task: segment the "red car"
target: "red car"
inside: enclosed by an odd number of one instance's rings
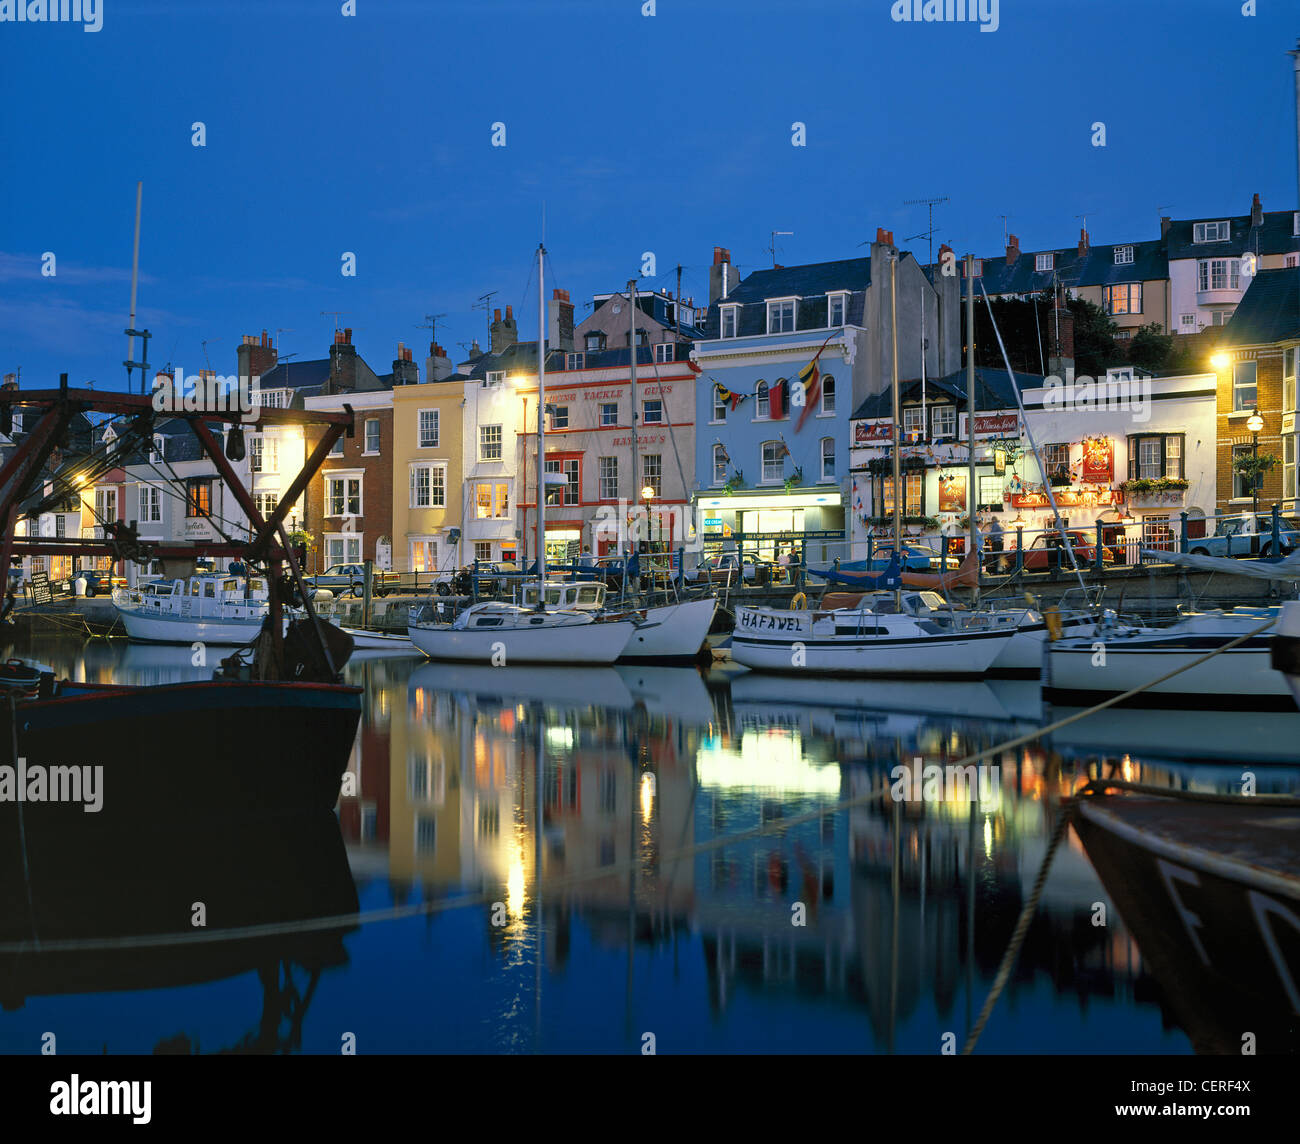
[[[1070,558],[1060,535],[1055,533],[1037,535],[1032,545],[1024,550],[1023,567],[1027,570],[1047,570],[1054,567],[1070,570]],[[1083,531],[1066,530],[1075,559],[1080,566],[1095,565],[1097,555],[1095,540],[1090,540]],[[1115,554],[1111,548],[1102,547],[1102,559],[1104,563],[1115,563]],[[1007,554],[1014,560],[1014,552]]]

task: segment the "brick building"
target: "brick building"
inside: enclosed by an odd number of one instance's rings
[[[1264,475],[1257,497],[1261,512],[1268,512],[1276,502],[1287,516],[1297,513],[1296,461],[1297,455],[1296,393],[1297,361],[1300,356],[1300,267],[1259,270],[1225,329],[1212,361],[1217,375],[1217,465],[1220,512],[1230,514],[1251,511],[1252,492],[1248,478],[1233,471],[1234,458],[1251,455],[1256,444],[1246,422],[1257,409],[1264,423],[1258,434],[1258,453],[1276,456],[1279,464]]]

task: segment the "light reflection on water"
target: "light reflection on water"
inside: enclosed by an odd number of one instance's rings
[[[748,675],[708,682],[693,670],[655,668],[556,670],[445,667],[414,659],[374,658],[349,663],[347,680],[365,688],[364,713],[349,767],[355,792],[341,799],[337,816],[363,911],[465,896],[475,904],[363,927],[344,939],[350,964],[324,973],[301,1030],[302,1051],[336,1052],[339,1030],[355,1031],[364,1051],[640,1051],[645,1032],[655,1033],[659,1051],[936,1051],[946,1031],[962,1041],[985,996],[1057,821],[1057,801],[1101,773],[1180,789],[1233,790],[1252,766],[1261,792],[1300,790],[1300,769],[1267,761],[1294,758],[1300,715],[1110,711],[993,758],[998,782],[979,796],[900,804],[864,797],[888,784],[898,763],[947,764],[1005,741],[1061,713],[1040,711],[1035,684],[885,684]],[[980,1045],[983,1052],[1188,1052],[1191,1046],[1122,920],[1092,926],[1093,904],[1109,900],[1073,832],[1057,856],[1015,972]],[[69,1021],[68,1043],[144,1052],[182,1025],[197,1043],[217,1045],[232,1003],[255,1016],[258,982],[247,974],[232,981],[97,997]],[[31,654],[75,679],[153,684],[211,677],[187,649],[49,640],[7,654]],[[19,1051],[65,999],[35,997],[0,1018],[0,1051]]]

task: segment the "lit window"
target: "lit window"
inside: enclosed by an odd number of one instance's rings
[[[1241,411],[1253,409],[1257,406],[1257,363],[1253,361],[1238,361],[1233,363],[1233,411]]]
[[[1113,315],[1142,313],[1142,288],[1140,282],[1105,286],[1103,292],[1105,313]]]
[[[1300,348],[1293,347],[1283,351],[1283,361],[1282,412],[1290,412],[1296,409],[1296,400],[1297,362],[1300,357]]]
[[[656,497],[662,496],[662,456],[657,454],[647,454],[642,456],[642,471],[644,486],[652,489]]]

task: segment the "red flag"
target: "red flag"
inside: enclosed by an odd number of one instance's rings
[[[782,419],[786,414],[785,405],[785,388],[787,383],[784,379],[780,379],[771,386],[769,392],[769,418],[774,420]]]

